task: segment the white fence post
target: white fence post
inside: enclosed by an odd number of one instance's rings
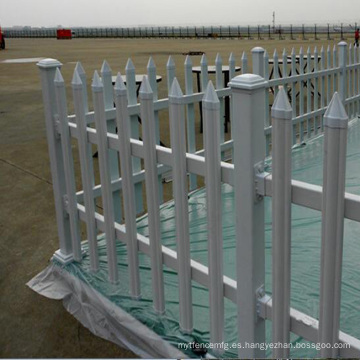
[[[253,74],[260,75],[258,76],[264,77],[264,70],[265,72],[264,65],[264,55],[265,51],[263,48],[259,47],[256,47],[251,50],[252,55],[253,69]],[[274,66],[275,68],[275,63]]]
[[[222,126],[219,121],[220,115],[220,102],[215,91],[213,84],[209,82],[202,101],[203,106],[204,124],[204,143],[205,165],[205,175],[207,210],[208,248],[209,287],[210,309],[210,343],[222,343],[224,336],[224,306],[223,283],[223,247],[222,224],[221,180],[221,175],[220,126]],[[216,354],[220,355],[223,349],[217,349]]]
[[[281,87],[275,100],[271,110],[273,120],[272,123],[272,194],[272,343],[290,344],[290,310],[291,250],[291,164],[292,142],[292,108],[288,101],[286,91]],[[285,358],[289,356],[289,349],[280,347],[273,350],[273,358]]]
[[[319,342],[333,345],[339,342],[340,303],[341,297],[341,286],[343,243],[344,215],[345,174],[346,164],[346,152],[348,117],[339,95],[335,93],[324,116],[324,159],[323,182],[322,215],[321,271],[320,294],[319,327]],[[338,357],[338,349],[332,348],[323,348],[320,352],[320,357]]]
[[[183,94],[176,78],[175,77],[169,95],[170,130],[173,161],[173,188],[175,207],[176,235],[177,242],[178,264],[179,294],[180,322],[181,330],[186,333],[191,333],[193,329],[192,295],[191,276],[191,266],[189,228],[189,217],[187,181],[186,154],[186,142],[185,123]]]
[[[59,126],[61,135],[62,149],[64,164],[64,172],[67,194],[65,200],[68,209],[70,224],[71,236],[74,260],[81,261],[82,257],[81,242],[79,219],[77,208],[76,189],[75,183],[74,166],[71,141],[68,120],[68,115],[64,80],[58,67],[57,69],[54,81],[55,87],[55,91],[58,113]]]
[[[260,76],[252,74],[244,74],[233,78],[229,84],[232,90],[234,155],[234,175],[236,227],[237,283],[238,329],[239,340],[242,344],[249,343],[260,343],[265,341],[265,321],[257,315],[257,297],[262,296],[264,291],[265,271],[264,218],[264,203],[263,198],[256,195],[255,173],[262,172],[265,153],[264,121],[265,115],[265,91],[267,82]],[[239,357],[264,358],[266,352],[258,348],[254,349],[242,347],[239,351]],[[263,50],[256,52],[262,54]]]
[[[345,102],[347,94],[347,72],[346,68],[347,64],[347,43],[343,41],[342,42],[338,43],[339,55],[339,66],[341,70],[340,70],[338,90],[341,100],[344,106],[345,106]]]
[[[70,225],[69,218],[65,210],[64,197],[66,194],[66,187],[64,175],[64,170],[63,157],[61,145],[61,141],[58,130],[58,121],[57,117],[54,80],[56,69],[62,66],[60,62],[54,59],[43,59],[37,65],[40,70],[46,125],[46,130],[50,161],[56,212],[56,216],[59,240],[59,250],[55,252],[54,257],[62,263],[67,263],[73,261],[73,252],[71,240]]]
[[[95,201],[93,192],[94,182],[94,173],[92,153],[92,149],[91,145],[88,141],[87,124],[85,113],[87,107],[84,103],[85,95],[84,96],[85,88],[84,82],[76,68],[75,69],[72,81],[72,86],[75,112],[78,138],[78,144],[80,159],[81,175],[84,192],[84,201],[86,213],[86,226],[87,236],[89,244],[90,264],[91,271],[96,272],[99,268],[99,259],[97,245],[97,234],[95,216]]]
[[[153,302],[155,311],[159,314],[163,314],[165,310],[164,285],[161,240],[159,206],[158,183],[156,145],[155,122],[154,114],[153,93],[149,83],[148,78],[144,76],[139,94],[141,110],[141,115],[143,127],[144,158],[145,172],[146,195],[149,223],[149,230],[150,250],[152,278]]]
[[[139,267],[138,250],[137,237],[136,214],[136,209],[135,192],[133,180],[133,171],[130,140],[131,136],[131,129],[130,118],[128,110],[127,91],[120,74],[118,74],[114,88],[114,92],[116,108],[116,116],[118,129],[120,162],[123,185],[124,216],[125,220],[129,269],[129,283],[131,296],[136,299],[140,298],[140,282]]]
[[[118,280],[118,273],[115,230],[115,225],[113,196],[111,186],[110,162],[108,149],[107,128],[105,113],[104,90],[101,80],[97,72],[95,70],[92,86],[95,122],[96,124],[98,148],[100,176],[101,180],[101,190],[104,212],[105,230],[107,251],[108,271],[109,281],[115,284]]]

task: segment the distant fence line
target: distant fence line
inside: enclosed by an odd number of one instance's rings
[[[148,27],[113,27],[109,28],[73,27],[72,29],[74,37],[83,38],[144,38],[235,38],[256,39],[260,40],[265,39],[290,39],[294,40],[298,38],[305,40],[309,38],[319,39],[319,36],[325,37],[329,40],[333,39],[335,35],[342,40],[346,39],[346,35],[352,34],[357,26],[356,22],[354,26],[350,25],[332,25],[296,26],[291,25],[274,27],[270,25],[246,26],[192,26],[180,27],[170,26]],[[7,38],[52,38],[56,37],[56,28],[28,29],[18,29],[6,28],[2,30]]]

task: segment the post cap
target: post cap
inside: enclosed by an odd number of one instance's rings
[[[254,90],[265,86],[267,82],[260,76],[255,74],[253,74],[247,73],[249,74],[245,74],[239,75],[235,77],[229,82],[229,86],[232,88],[238,89],[249,90]]]
[[[250,51],[253,53],[263,53],[265,52],[264,48],[260,47],[255,47]]]
[[[338,44],[338,46],[345,46],[346,48],[347,44],[345,41],[340,41]]]
[[[37,63],[37,65],[39,68],[46,69],[50,69],[56,67],[61,67],[62,65],[62,63],[55,59],[49,58],[45,58],[47,59],[43,59]]]

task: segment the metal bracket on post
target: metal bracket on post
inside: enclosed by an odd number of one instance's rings
[[[255,202],[259,202],[262,201],[265,195],[265,178],[270,174],[264,171],[264,163],[265,162],[261,161],[254,165],[254,182],[255,198]]]
[[[61,133],[60,122],[58,113],[57,115],[56,113],[53,117],[54,125],[55,137],[56,139],[60,139]]]
[[[68,195],[64,195],[63,198],[63,202],[64,216],[68,217],[69,215],[69,202]]]
[[[262,317],[261,314],[261,299],[263,299],[266,295],[265,291],[265,287],[263,283],[256,291],[256,312],[258,317]]]

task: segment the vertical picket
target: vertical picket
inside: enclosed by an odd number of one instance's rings
[[[327,106],[330,102],[331,100],[331,74],[330,74],[328,75],[327,76],[327,89],[326,98],[326,102]],[[330,69],[331,67],[331,54],[330,45],[328,45],[327,50],[327,69]]]
[[[347,92],[349,98],[350,97],[354,96],[353,89],[353,70],[350,68],[348,71],[348,88]],[[349,44],[348,57],[348,65],[352,65],[353,63],[353,48],[351,43]],[[350,102],[348,106],[348,114],[352,119],[353,115],[353,102]]]
[[[136,85],[135,68],[131,59],[129,58],[127,62],[125,70],[126,74],[126,84],[128,99],[128,104],[133,105],[137,104],[137,94]],[[136,213],[141,213],[145,207],[143,205],[142,182],[135,184],[136,208]],[[139,120],[137,115],[133,115],[130,117],[131,129],[131,137],[135,139],[139,139]],[[141,171],[141,163],[139,158],[133,157],[133,169],[134,173]]]
[[[272,134],[273,138],[272,155],[272,280],[272,342],[277,343],[288,344],[290,340],[290,309],[291,237],[291,164],[292,142],[292,109],[288,101],[286,92],[281,87],[272,107]],[[273,350],[273,358],[285,358],[289,356],[289,349],[280,347]]]
[[[107,251],[108,269],[109,281],[115,284],[118,280],[118,273],[115,230],[115,224],[113,196],[112,192],[111,183],[110,162],[108,149],[107,128],[105,113],[104,92],[103,84],[97,72],[95,70],[92,85],[94,112],[97,134],[101,186],[101,191],[102,195],[105,226],[105,230]]]
[[[340,68],[339,79],[338,91],[342,102],[345,108],[345,102],[347,95],[347,67],[346,69],[347,63],[347,43],[343,41],[342,42],[338,43],[339,55],[339,66]]]
[[[148,62],[147,69],[148,77],[150,85],[153,90],[154,97],[154,101],[158,101],[158,94],[156,76],[156,67],[152,57],[150,57]],[[159,115],[158,111],[155,111],[154,113],[156,129],[156,144],[160,145],[160,132],[159,119]],[[159,187],[159,199],[160,203],[163,203],[163,194],[162,175],[158,175]]]
[[[190,252],[189,219],[187,182],[185,125],[184,111],[183,94],[176,78],[175,77],[169,95],[170,130],[173,161],[173,187],[175,206],[176,236],[177,240],[178,266],[179,290],[180,324],[181,330],[186,333],[191,333],[193,329],[192,302]]]
[[[207,58],[205,54],[203,54],[200,61],[201,73],[201,91],[204,93],[208,83],[208,62]]]
[[[285,78],[288,76],[287,65],[287,61],[288,61],[286,49],[284,47],[282,55],[282,63],[283,61],[282,68],[282,77]],[[284,83],[283,87],[286,93],[288,92],[287,85],[288,87],[287,83]]]
[[[314,79],[313,98],[313,109],[314,111],[318,110],[319,104],[319,78],[317,75]],[[316,73],[319,71],[318,66],[319,57],[317,48],[315,45],[314,52],[314,72]],[[315,136],[318,132],[318,128],[319,126],[318,121],[318,117],[315,116],[313,122],[314,120],[314,134]]]
[[[186,104],[187,124],[187,145],[189,153],[196,153],[196,137],[195,120],[194,103]],[[192,67],[192,63],[191,59],[189,55],[187,55],[185,61],[184,65],[185,71],[185,91],[187,95],[193,94],[193,86]],[[197,189],[197,178],[195,174],[190,174],[190,191]]]
[[[131,136],[130,119],[128,110],[127,91],[121,76],[119,72],[116,78],[114,89],[114,93],[116,108],[116,116],[119,140],[118,141],[120,162],[123,185],[122,186],[123,191],[124,211],[128,254],[129,272],[129,279],[130,293],[133,298],[139,299],[141,291],[140,286],[139,264],[137,238],[136,213],[136,206],[134,186],[132,174],[133,174],[131,154],[131,147],[130,140]]]
[[[229,79],[232,79],[235,75],[236,60],[234,55],[232,51],[229,56]],[[224,84],[226,88],[228,85],[228,84]]]
[[[236,63],[235,57],[233,53],[234,52],[231,52],[229,58],[229,80],[235,77],[235,73]],[[229,105],[230,109],[229,108],[230,116],[230,124],[232,123],[233,115],[231,103],[232,99],[230,95],[228,101],[229,101]],[[228,88],[228,84],[224,84],[226,88],[227,86]],[[233,155],[232,153],[232,157],[233,159]],[[231,137],[232,139],[232,134]],[[232,152],[233,154],[233,151]]]
[[[71,236],[72,245],[74,260],[81,261],[82,257],[80,228],[79,219],[77,208],[76,189],[75,182],[73,157],[71,145],[71,141],[68,120],[67,106],[66,101],[65,84],[59,68],[57,67],[54,81],[55,87],[55,94],[58,112],[60,132],[61,134],[62,150],[64,165],[64,174],[67,194],[65,196],[65,205],[67,205],[69,215]]]
[[[270,110],[269,112],[270,104],[269,94],[270,88],[269,91],[266,91],[265,96],[265,128],[270,127],[271,123],[270,118]],[[268,81],[269,79],[269,56],[267,51],[265,51],[264,54],[264,79]],[[266,156],[270,156],[270,149],[272,137],[272,133],[268,133],[266,136]]]
[[[291,83],[291,96],[292,114],[292,118],[295,118],[297,115],[297,110],[296,106],[297,106],[296,92],[297,86],[296,88],[297,82],[293,81]],[[296,63],[296,55],[294,47],[293,46],[291,53],[291,75],[294,76],[297,74]],[[297,129],[298,125],[294,123],[292,132],[293,136],[293,145],[297,143]]]
[[[248,60],[246,52],[244,51],[242,54],[241,61],[242,65],[242,69],[241,70],[242,74],[244,74],[248,72]],[[233,74],[233,76],[229,78],[231,79],[235,76]]]
[[[263,162],[265,155],[264,127],[265,91],[267,82],[260,76],[252,74],[244,74],[231,79],[230,86],[232,90],[234,119],[233,124],[234,150],[234,174],[235,208],[237,271],[238,334],[240,343],[260,343],[265,341],[265,321],[257,317],[256,297],[261,297],[264,291],[265,272],[264,221],[264,203],[263,198],[255,195],[255,188],[254,173],[263,171]],[[240,358],[265,357],[265,351],[258,348],[240,348],[238,354]],[[263,55],[263,49],[257,48],[256,52]],[[255,68],[262,69],[258,62]]]
[[[169,56],[166,66],[167,78],[167,85],[168,93],[170,93],[171,88],[173,81],[175,77],[175,72],[176,70],[174,61],[172,57],[173,56]]]
[[[95,201],[93,193],[94,181],[94,174],[92,154],[91,146],[88,142],[87,129],[87,123],[85,115],[86,104],[84,104],[84,97],[85,88],[84,83],[79,74],[76,68],[75,69],[72,81],[72,86],[76,120],[78,137],[78,142],[80,161],[82,184],[84,192],[84,197],[87,238],[89,243],[90,265],[91,271],[96,272],[99,268],[99,261],[97,245],[97,234],[95,218]]]
[[[338,84],[338,77],[337,73],[335,73],[333,74],[332,83],[332,93],[339,91]],[[332,54],[332,62],[333,68],[336,68],[337,66],[337,49],[335,44],[334,43]]]
[[[165,313],[165,306],[162,255],[159,207],[159,201],[157,176],[156,142],[153,93],[147,77],[144,77],[142,83],[139,93],[143,131],[144,154],[145,174],[146,194],[149,223],[149,229],[150,251],[152,279],[153,301],[155,311],[159,314]]]
[[[66,263],[73,261],[73,252],[72,248],[69,218],[65,214],[64,203],[63,198],[66,193],[66,186],[64,176],[64,169],[63,156],[61,146],[61,140],[57,130],[57,125],[54,118],[56,114],[56,105],[54,81],[55,73],[56,69],[62,66],[60,62],[54,59],[42,59],[37,65],[40,71],[46,126],[46,130],[51,171],[55,203],[56,215],[60,249],[55,252],[54,256],[59,262]]]
[[[343,246],[344,212],[345,176],[346,164],[346,152],[348,117],[339,94],[335,93],[324,116],[324,156],[322,214],[321,270],[320,293],[319,328],[319,343],[331,344],[333,348],[322,348],[319,355],[324,358],[330,357],[333,358],[338,357],[338,349],[334,348],[334,344],[339,342],[340,303],[341,297],[341,284],[342,264]]]
[[[222,59],[219,53],[218,52],[215,60],[216,74],[216,89],[223,89],[224,87],[224,83],[222,69]],[[224,124],[226,120],[225,118],[224,111],[224,100],[222,97],[220,100],[219,98],[220,104],[220,124],[221,122],[220,131],[220,139],[221,143],[223,143],[225,138],[223,137],[225,136],[224,131]]]
[[[359,71],[357,66],[354,71],[354,94],[357,95],[359,90],[359,85],[358,81]],[[358,52],[358,48],[354,47],[354,53],[353,62],[354,64],[358,64],[359,63]],[[358,115],[359,113],[359,105],[358,107],[359,101],[355,101],[354,106],[354,116]]]
[[[75,69],[78,74],[79,75],[83,85],[83,100],[84,110],[86,114],[88,111],[88,100],[87,89],[86,74],[82,65],[80,62],[77,62]]]
[[[204,129],[205,175],[207,210],[208,246],[209,289],[210,307],[209,305],[210,316],[210,343],[222,343],[224,335],[224,307],[223,284],[223,248],[222,225],[221,179],[220,132],[219,116],[220,114],[220,103],[212,83],[211,81],[205,91],[204,97],[202,101],[204,114]],[[221,349],[217,349],[217,355],[222,354]]]
[[[273,77],[274,79],[278,79],[279,77],[279,71],[278,56],[277,49],[275,49],[273,55]],[[278,93],[278,85],[275,85],[274,88],[274,96],[276,97]]]
[[[104,91],[104,98],[105,110],[112,109],[114,106],[113,90],[112,79],[112,71],[109,65],[105,59],[102,65],[101,74]],[[109,158],[110,172],[111,180],[117,180],[119,177],[119,165],[118,154],[116,150],[109,149]],[[113,198],[115,221],[120,223],[122,218],[121,209],[121,196],[120,191],[114,191],[113,194]],[[107,131],[110,133],[116,133],[116,123],[115,119],[107,120]]]
[[[307,113],[310,113],[312,109],[311,103],[312,97],[312,83],[310,78],[308,77],[306,81],[306,94],[307,104],[306,109]],[[311,73],[312,60],[311,59],[311,52],[310,47],[308,47],[306,55],[306,72],[307,74]],[[312,129],[310,119],[308,116],[306,121],[307,133],[307,137],[308,141],[310,139],[312,134],[311,135]]]
[[[300,83],[299,96],[299,115],[303,115],[304,113],[304,83],[305,81],[301,79]],[[299,53],[299,74],[302,75],[304,74],[304,58],[303,49],[301,46]],[[304,142],[304,121],[300,121],[300,144]]]

